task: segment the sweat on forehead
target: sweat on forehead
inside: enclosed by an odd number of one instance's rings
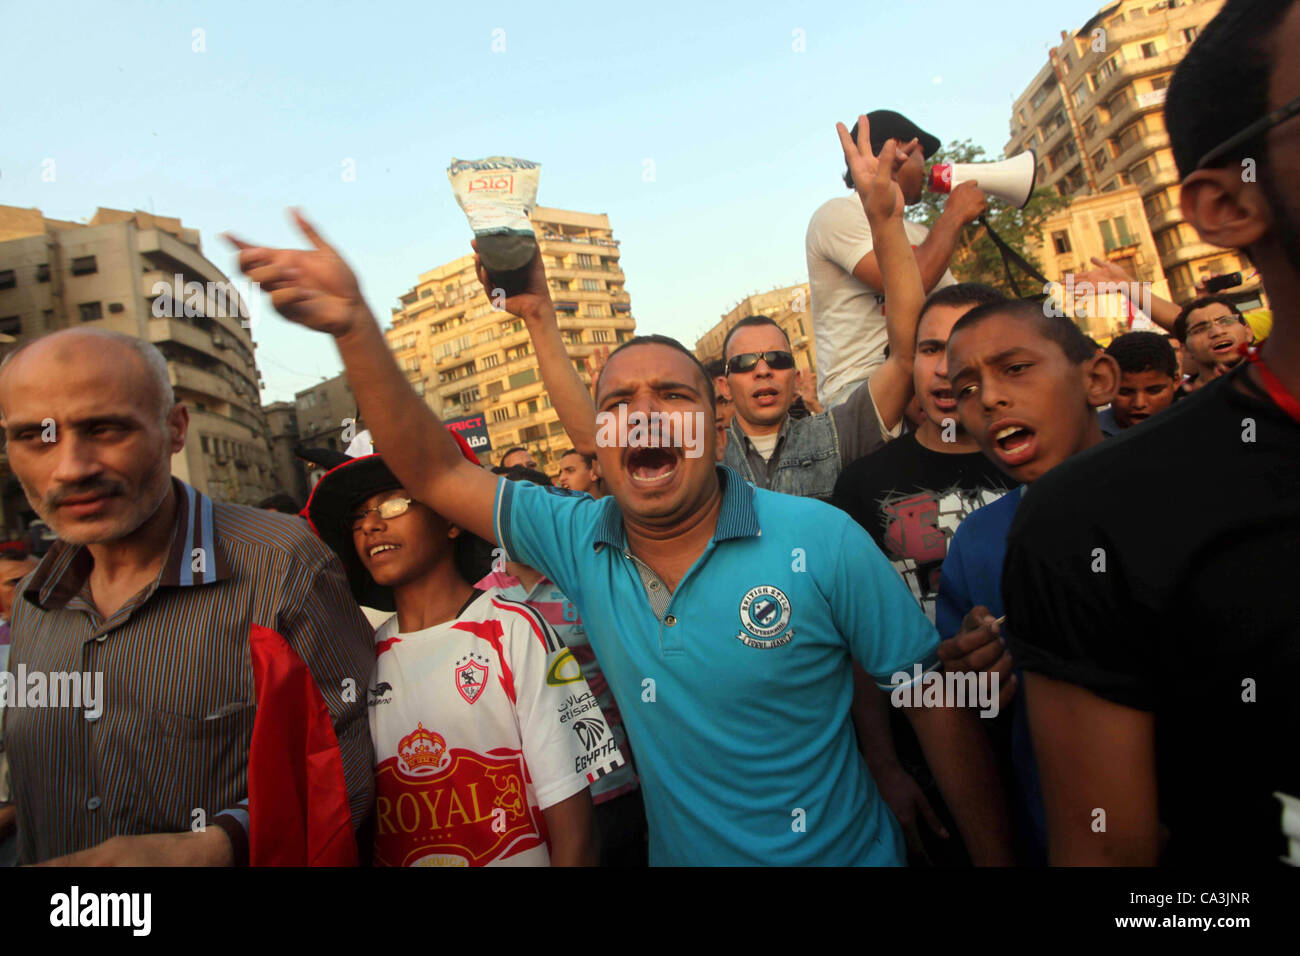
[[[601,396],[607,370],[624,351],[634,348],[648,352],[651,347],[661,350],[677,352],[689,360],[703,385],[701,393],[706,396],[711,406],[717,403],[711,378],[698,359],[678,341],[669,337],[655,334],[635,337],[621,345],[610,354],[609,358],[601,369],[596,382],[597,402]],[[624,355],[620,362],[629,358]]]

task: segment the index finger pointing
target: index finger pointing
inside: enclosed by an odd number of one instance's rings
[[[317,250],[322,251],[333,252],[332,247],[323,239],[312,225],[306,220],[298,209],[294,208],[291,213],[298,227]]]

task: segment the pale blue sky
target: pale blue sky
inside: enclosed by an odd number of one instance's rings
[[[540,204],[609,214],[620,247],[638,330],[676,335],[689,345],[743,295],[806,279],[803,239],[809,215],[824,200],[844,193],[835,123],[873,108],[899,109],[945,142],[968,137],[998,155],[1007,138],[1011,103],[1044,63],[1061,29],[1076,30],[1099,8],[1094,0],[1055,0],[1046,4],[959,0],[822,3],[390,3],[98,2],[0,3],[5,39],[0,84],[0,201],[77,221],[102,205],[176,216],[201,232],[206,255],[233,276],[236,259],[218,234],[227,228],[263,245],[298,242],[283,209],[299,204],[354,265],[373,310],[382,321],[420,273],[467,252],[470,232],[444,174],[451,156],[514,155],[541,162]],[[342,368],[331,341],[283,322],[262,302],[254,312],[266,401],[284,399]],[[54,183],[40,179],[47,158],[57,163]],[[492,52],[496,29],[504,30],[505,52]],[[645,159],[654,160],[655,181],[642,179]],[[355,163],[355,181],[344,181],[343,162]],[[194,30],[202,30],[205,52],[195,52]]]

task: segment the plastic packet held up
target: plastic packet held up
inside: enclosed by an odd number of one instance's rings
[[[479,160],[452,159],[447,171],[456,199],[466,215],[477,240],[478,252],[493,284],[509,297],[527,289],[529,266],[538,249],[534,232],[528,216],[535,205],[540,169],[539,163],[509,157],[495,156]]]

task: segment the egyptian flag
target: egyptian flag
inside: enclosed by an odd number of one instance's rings
[[[249,864],[253,866],[357,866],[358,854],[341,755],[330,714],[308,667],[283,637],[274,631],[256,624],[249,634],[257,704],[248,765],[249,824],[250,828]]]

